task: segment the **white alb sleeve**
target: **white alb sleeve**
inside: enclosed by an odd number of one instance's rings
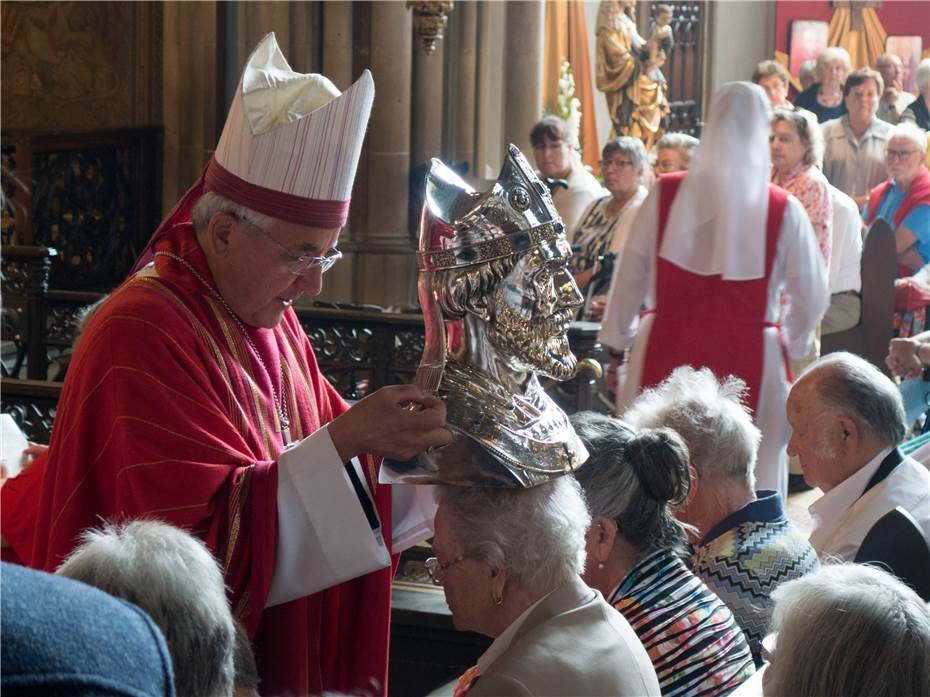
[[[282,604],[390,565],[390,554],[384,542],[376,509],[358,459],[342,464],[327,429],[323,427],[283,452],[278,460],[277,514],[278,522],[275,567],[266,607]]]

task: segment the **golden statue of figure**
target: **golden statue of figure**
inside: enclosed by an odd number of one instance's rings
[[[648,41],[639,36],[635,21],[635,2],[631,0],[602,0],[599,7],[596,32],[596,85],[605,94],[613,127],[611,137],[625,135],[641,139],[648,151],[665,132],[664,120],[670,111],[667,93],[667,84],[660,70],[667,57],[662,46],[668,44],[669,29],[666,22],[662,26],[662,32]]]

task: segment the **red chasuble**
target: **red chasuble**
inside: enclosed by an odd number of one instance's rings
[[[59,404],[37,519],[32,565],[52,571],[75,545],[79,532],[106,519],[153,517],[175,524],[204,539],[224,568],[233,612],[254,640],[263,695],[319,694],[324,690],[386,692],[391,569],[381,570],[311,596],[264,610],[275,562],[277,458],[284,446],[273,394],[285,395],[294,440],[308,436],[348,407],[319,371],[311,346],[291,309],[275,329],[248,329],[268,371],[264,370],[235,322],[222,305],[182,263],[161,254],[155,258],[157,275],[141,273],[126,281],[101,307],[78,345]],[[212,284],[212,278],[190,225],[178,225],[156,243],[156,250],[181,256]],[[376,461],[362,458],[384,530],[391,530],[389,487],[376,487]]]

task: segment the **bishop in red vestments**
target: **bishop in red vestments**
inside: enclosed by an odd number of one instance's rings
[[[42,488],[28,563],[52,571],[75,545],[79,532],[106,519],[156,517],[184,528],[204,539],[225,569],[232,610],[254,640],[264,694],[297,695],[342,692],[386,693],[391,571],[391,487],[377,484],[375,454],[403,458],[449,440],[443,405],[411,385],[383,388],[350,409],[318,370],[312,349],[290,305],[299,295],[319,293],[323,273],[339,256],[335,246],[348,209],[348,200],[373,96],[373,85],[368,71],[342,95],[325,77],[292,73],[271,34],[262,41],[248,62],[215,155],[201,178],[160,227],[142,261],[153,260],[124,282],[103,304],[83,334],[62,392]],[[360,519],[378,569],[320,590],[315,574],[340,576],[339,552],[357,539]],[[416,413],[404,407],[418,401],[426,408]]]

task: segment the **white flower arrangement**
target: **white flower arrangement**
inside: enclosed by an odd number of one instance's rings
[[[575,82],[571,65],[567,60],[563,60],[560,66],[558,106],[559,111],[558,115],[567,123],[570,143],[574,149],[580,150],[580,142],[579,138],[581,117],[581,102],[575,95]]]

